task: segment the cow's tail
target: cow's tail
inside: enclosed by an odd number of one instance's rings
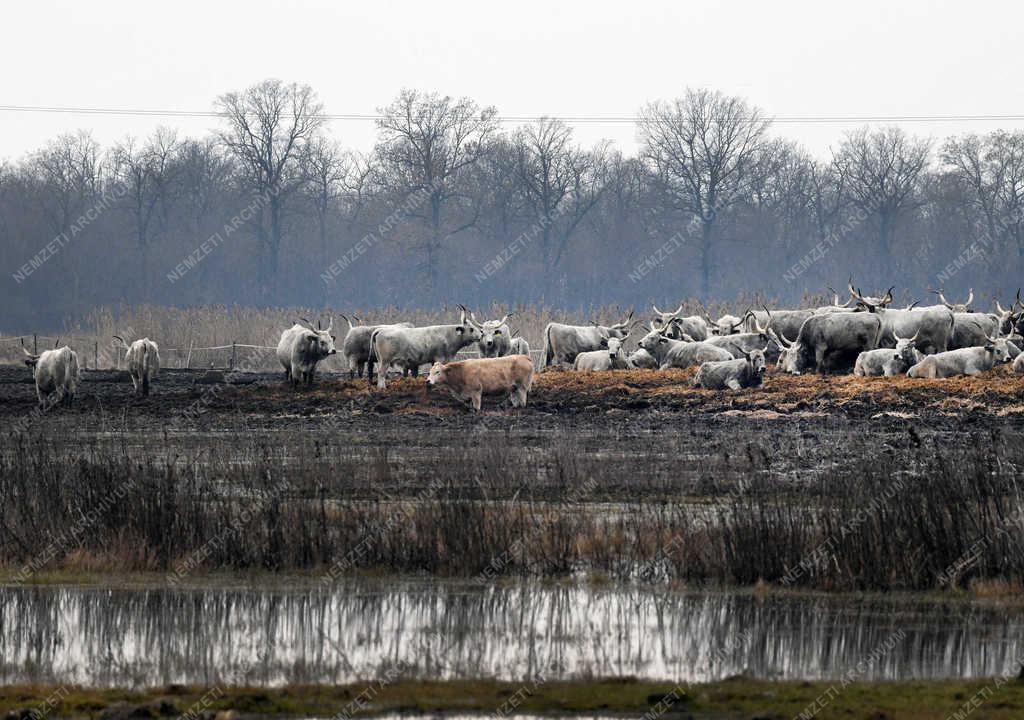
[[[545,327],[541,367],[545,367],[550,366],[554,351],[552,346],[551,335],[552,323],[550,323]]]
[[[377,346],[377,338],[381,328],[377,328],[372,331],[369,341],[369,350],[366,369],[368,382],[372,385],[373,366],[376,362],[378,375],[388,369],[382,365],[380,355]]]

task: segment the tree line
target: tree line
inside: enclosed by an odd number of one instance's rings
[[[513,128],[502,125],[497,109],[471,100],[406,89],[379,111],[377,142],[368,154],[351,151],[330,130],[324,106],[309,85],[269,80],[216,99],[219,129],[208,137],[188,138],[167,127],[102,148],[86,130],[62,135],[24,158],[0,165],[0,230],[6,330],[58,323],[103,303],[220,304],[426,307],[449,301],[531,303],[573,308],[606,303],[670,305],[682,296],[721,300],[756,294],[790,303],[853,275],[862,287],[898,286],[915,298],[940,285],[952,296],[968,289],[1014,294],[1024,267],[1024,131],[1000,131],[932,140],[892,127],[866,127],[841,135],[828,158],[814,158],[797,143],[773,132],[772,119],[744,99],[698,88],[642,108],[636,121],[638,151],[628,156],[607,142],[582,148],[565,122],[549,117]]]

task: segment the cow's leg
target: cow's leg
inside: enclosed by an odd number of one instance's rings
[[[474,411],[478,413],[481,411],[482,395],[482,391],[474,391],[472,397],[472,404]]]
[[[727,387],[733,390],[741,390],[742,387],[738,380],[734,378],[730,378],[726,383]]]
[[[143,376],[142,381],[142,396],[149,396],[150,386],[149,378],[148,374]]]

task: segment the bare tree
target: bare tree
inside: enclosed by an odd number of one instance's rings
[[[758,108],[750,106],[742,99],[707,90],[688,89],[683,97],[669,102],[654,102],[641,111],[638,130],[642,155],[660,189],[667,209],[686,223],[692,219],[699,223],[701,232],[699,254],[701,294],[706,298],[710,291],[715,240],[713,231],[719,216],[747,195],[752,174],[760,172],[761,151],[770,123]]]
[[[221,140],[235,156],[258,205],[258,222],[254,224],[254,231],[265,252],[264,261],[261,265],[263,286],[266,297],[271,297],[277,282],[281,245],[284,232],[284,218],[288,197],[303,185],[307,177],[303,161],[309,145],[324,122],[322,105],[310,86],[270,79],[242,91],[227,93],[218,99],[217,106],[226,119],[229,128],[220,134]]]
[[[415,242],[423,257],[421,265],[425,278],[427,296],[433,300],[437,299],[441,250],[448,239],[474,226],[479,218],[480,202],[465,182],[470,167],[477,163],[486,150],[487,142],[497,128],[497,110],[492,107],[481,108],[469,98],[458,99],[404,89],[395,101],[380,111],[378,152],[382,183],[398,201],[405,203],[415,194],[425,194],[425,202],[412,201],[408,215],[421,221],[422,235]]]
[[[877,219],[876,246],[879,270],[890,274],[894,260],[892,248],[897,223],[902,214],[916,206],[922,171],[926,168],[930,154],[930,144],[927,140],[910,137],[899,127],[888,127],[875,130],[865,127],[848,134],[834,155],[833,161],[841,181],[854,204],[867,214]]]
[[[606,163],[606,146],[600,145],[591,154],[572,144],[572,129],[559,119],[541,118],[536,124],[524,126],[517,131],[514,142],[518,180],[534,222],[540,221],[540,230],[542,265],[549,282],[556,271],[572,236],[583,219],[598,201],[603,187],[603,176]]]
[[[955,179],[965,190],[992,240],[1015,252],[1020,270],[1024,270],[1024,132],[1009,133],[998,131],[987,136],[969,135],[958,138],[950,138],[943,147],[941,157]]]
[[[112,174],[124,191],[123,202],[132,218],[136,244],[140,256],[139,281],[141,297],[147,302],[151,300],[150,263],[151,244],[159,229],[154,227],[153,221],[159,206],[165,226],[174,182],[180,168],[178,155],[181,148],[175,131],[161,127],[141,148],[135,140],[130,137],[114,146],[111,153]]]

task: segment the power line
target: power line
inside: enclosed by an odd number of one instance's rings
[[[952,114],[948,115],[892,115],[780,116],[759,118],[782,124],[823,124],[896,122],[927,123],[964,122],[1024,122],[1024,114]],[[26,113],[48,113],[117,116],[200,118],[223,118],[226,114],[211,111],[156,109],[8,105],[0,105],[0,111]],[[535,122],[545,117],[572,123],[617,124],[639,122],[639,116],[555,115],[548,116],[534,115],[504,115],[497,118],[500,122]],[[325,114],[317,116],[324,121],[376,121],[384,118],[379,114],[357,113]]]

